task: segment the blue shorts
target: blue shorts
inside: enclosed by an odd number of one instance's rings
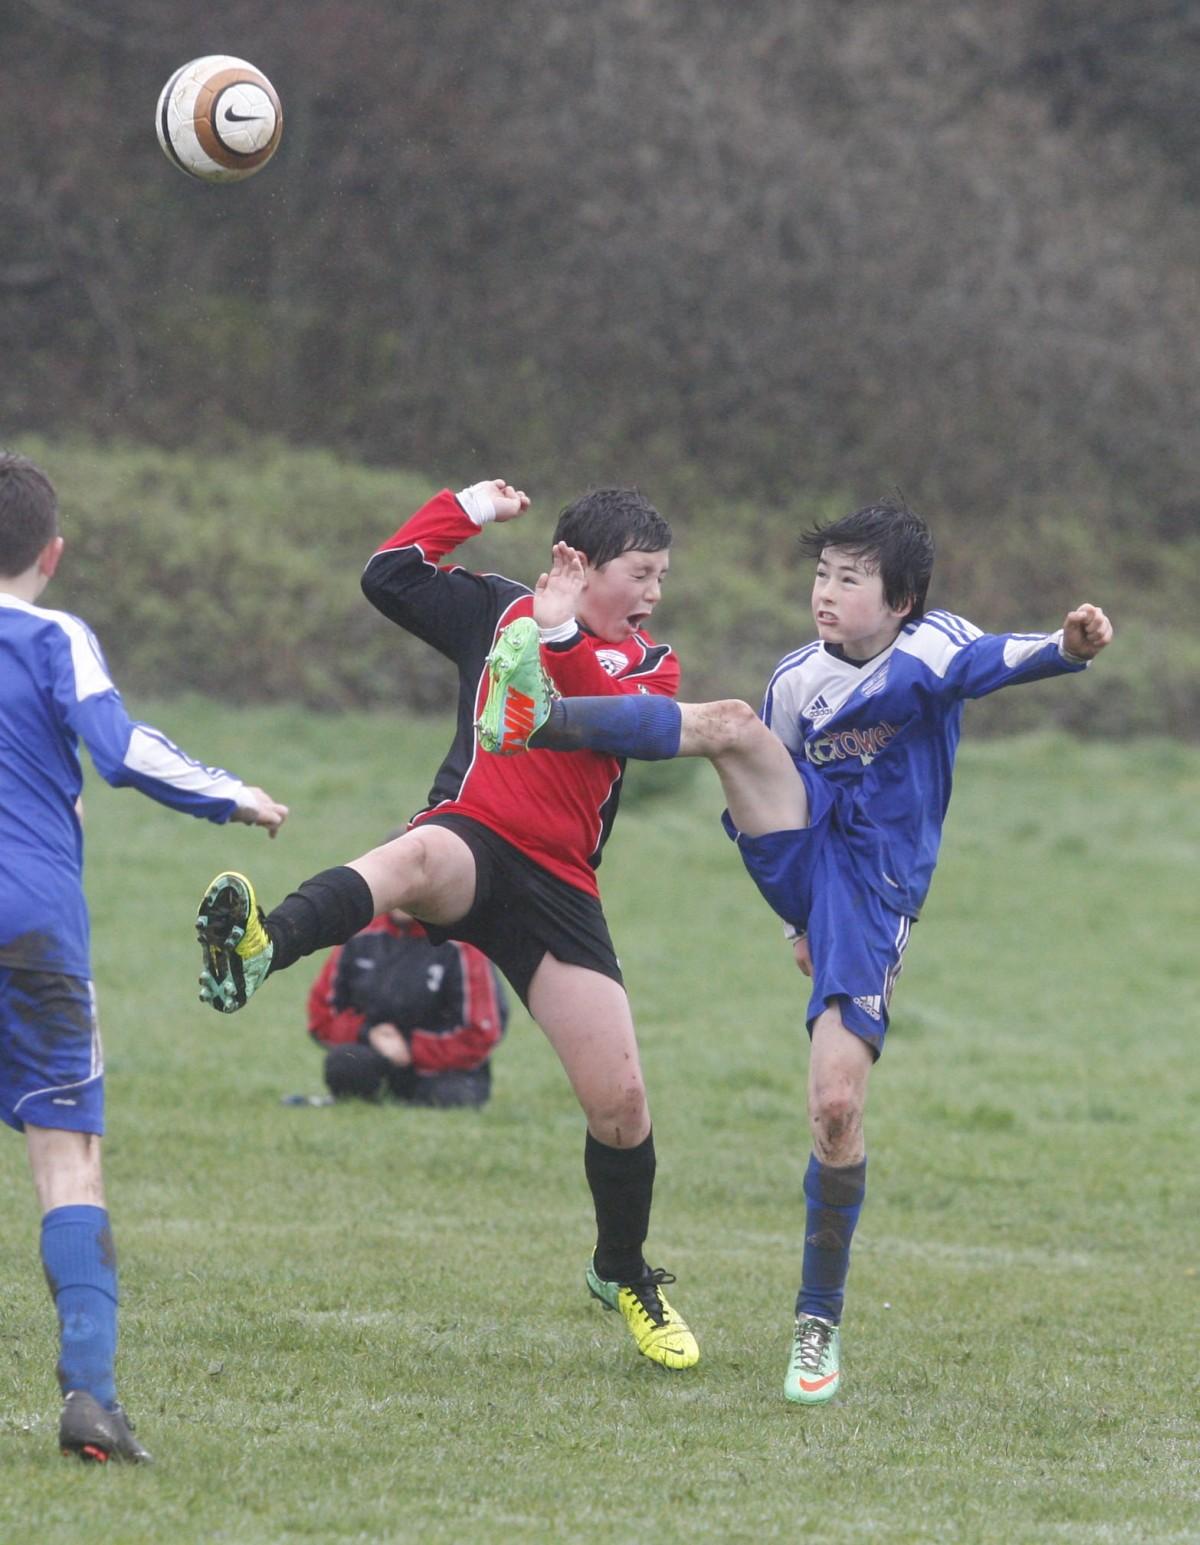
[[[0,1119],[20,1132],[28,1124],[48,1128],[100,1134],[104,1131],[103,1061],[92,983],[85,978],[0,966]]]
[[[806,1016],[810,1036],[814,1019],[836,1001],[846,1028],[869,1044],[876,1058],[880,1055],[889,1022],[889,1003],[914,920],[888,906],[882,896],[860,878],[834,819],[832,791],[824,780],[806,777],[811,819],[810,826],[750,837],[738,831],[726,810],[721,820],[737,847],[745,865],[768,904],[785,920],[806,930],[813,965],[812,992]]]

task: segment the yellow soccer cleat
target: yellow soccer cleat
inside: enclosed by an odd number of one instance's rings
[[[676,1281],[672,1274],[661,1269],[650,1271],[640,1280],[628,1283],[604,1281],[594,1271],[594,1259],[586,1269],[586,1282],[590,1293],[607,1308],[618,1311],[623,1317],[641,1354],[664,1368],[678,1370],[694,1366],[699,1360],[699,1347],[687,1324],[662,1294],[662,1284]]]
[[[202,898],[195,927],[202,950],[203,966],[200,978],[200,998],[221,1013],[233,1013],[243,1006],[269,973],[274,953],[273,945],[263,925],[263,915],[249,880],[237,872],[223,872],[212,881]]]

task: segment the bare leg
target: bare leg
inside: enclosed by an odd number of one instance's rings
[[[473,904],[476,885],[475,861],[470,849],[460,837],[442,826],[418,826],[392,841],[374,849],[346,866],[360,874],[371,888],[375,914],[397,907],[434,924],[449,924],[462,918]]]
[[[650,1117],[631,1012],[625,990],[614,980],[581,966],[566,964],[547,954],[533,977],[529,994],[530,1011],[560,1059],[583,1110],[594,1139],[613,1148],[632,1148],[643,1142],[650,1132]]]
[[[863,1119],[869,1074],[874,1060],[868,1044],[844,1027],[837,1005],[825,1008],[813,1024],[808,1090],[808,1110],[814,1150],[821,1163],[841,1168],[861,1162],[865,1154]]]
[[[588,1120],[583,1166],[596,1213],[596,1240],[592,1268],[599,1283],[642,1282],[648,1272],[643,1248],[649,1231],[656,1163],[637,1045],[626,995],[618,984],[598,972],[560,962],[547,954],[535,974],[529,995],[530,1009],[561,1060]],[[626,1298],[625,1315],[643,1353],[671,1367],[689,1366],[699,1356],[693,1340],[663,1300],[658,1286],[649,1282],[641,1298]],[[592,1290],[613,1308],[621,1308],[621,1300],[593,1286]]]
[[[656,761],[680,756],[709,758],[719,773],[732,819],[741,831],[752,837],[808,825],[808,804],[805,786],[787,750],[747,703],[735,699],[698,704],[677,704],[659,697],[630,698],[585,696],[559,699],[550,705],[545,721],[530,740],[531,747],[566,753],[588,748],[617,756]]]
[[[85,1205],[103,1208],[105,1204],[101,1168],[101,1140],[99,1136],[75,1131],[48,1129],[27,1125],[25,1131],[28,1157],[40,1209],[43,1214],[61,1206]]]
[[[808,825],[808,802],[804,784],[787,749],[747,703],[735,699],[708,703],[680,705],[682,722],[679,756],[706,756],[716,768],[733,822],[746,836],[760,836],[771,832],[796,829]]]
[[[421,825],[351,861],[312,875],[267,914],[263,925],[270,948],[247,932],[251,952],[230,937],[233,924],[247,922],[241,911],[250,904],[245,880],[235,875],[220,875],[205,894],[198,921],[205,963],[201,978],[201,997],[228,1013],[242,1006],[270,972],[284,970],[316,950],[343,943],[381,913],[398,907],[435,925],[454,924],[470,910],[476,893],[476,863],[468,845],[449,829]]]
[[[788,1399],[804,1402],[828,1399],[837,1387],[837,1344],[831,1340],[829,1327],[840,1323],[850,1262],[851,1244],[865,1195],[866,1165],[862,1120],[872,1055],[866,1043],[845,1028],[837,1005],[825,1009],[814,1022],[810,1066],[808,1103],[813,1149],[805,1175],[805,1225],[802,1279],[796,1303],[797,1339],[784,1392]]]

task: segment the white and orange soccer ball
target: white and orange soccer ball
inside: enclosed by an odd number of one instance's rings
[[[159,96],[156,118],[157,135],[167,157],[186,174],[212,183],[242,180],[261,169],[279,146],[283,122],[282,106],[274,87],[262,72],[244,60],[224,55],[209,55],[190,61],[172,74]]]

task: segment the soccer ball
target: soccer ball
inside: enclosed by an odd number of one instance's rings
[[[280,141],[283,120],[280,100],[269,80],[250,63],[230,56],[212,55],[195,59],[173,73],[157,100],[156,124],[159,141],[168,157],[184,173],[212,183],[242,180],[260,169],[274,153]]]

